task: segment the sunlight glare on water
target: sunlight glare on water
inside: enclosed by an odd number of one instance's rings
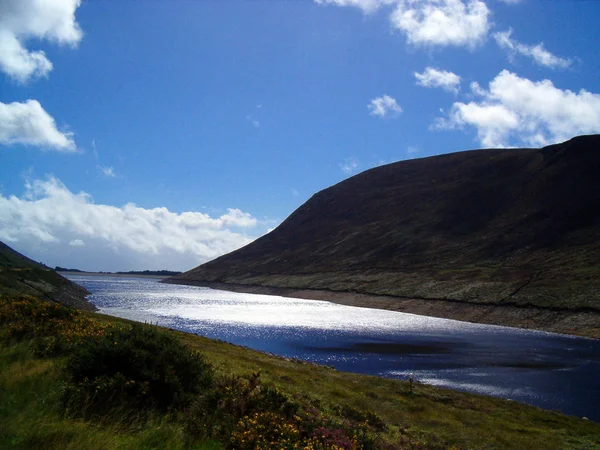
[[[346,306],[322,301],[306,300],[264,295],[237,293],[202,288],[194,292],[181,297],[176,291],[165,292],[167,297],[180,300],[166,305],[160,303],[160,295],[157,296],[159,305],[154,304],[145,306],[149,312],[163,317],[174,316],[184,319],[199,321],[206,321],[216,324],[240,324],[254,326],[298,327],[333,330],[378,331],[400,330],[424,333],[440,331],[448,327],[448,321],[432,319],[410,314],[391,314],[387,311]],[[461,322],[455,322],[452,327],[460,326]]]

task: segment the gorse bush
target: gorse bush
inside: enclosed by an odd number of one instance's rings
[[[262,384],[259,371],[247,376],[229,376],[215,380],[214,387],[194,402],[188,412],[186,432],[192,439],[207,438],[217,439],[224,443],[225,447],[232,450],[278,449],[333,450],[366,450],[378,448],[373,437],[373,429],[366,421],[360,423],[352,419],[335,420],[325,415],[314,406],[309,398],[289,395],[270,385]]]
[[[228,439],[239,421],[243,418],[258,412],[271,412],[276,413],[285,419],[289,419],[300,409],[300,405],[287,395],[281,392],[275,387],[262,385],[259,371],[247,376],[226,376],[216,379],[213,388],[194,402],[189,410],[187,428],[188,433],[195,438],[208,437],[224,440]]]
[[[3,296],[0,302],[0,324],[3,325],[6,332],[6,338],[17,341],[27,339],[52,335],[56,334],[56,328],[63,322],[69,322],[77,315],[77,311],[69,309],[57,304],[46,301],[42,301],[33,297],[23,295],[10,299]]]
[[[77,346],[69,357],[66,366],[71,384],[65,393],[65,404],[72,413],[92,411],[96,414],[100,411],[108,411],[116,404],[126,404],[132,407],[165,411],[186,406],[192,398],[206,390],[212,383],[213,372],[211,365],[204,361],[201,355],[183,344],[174,337],[150,325],[138,325],[108,328],[99,338],[85,340]]]
[[[239,420],[229,440],[228,448],[238,450],[281,450],[368,450],[380,448],[361,425],[354,428],[345,427],[321,426],[309,433],[302,427],[302,420],[298,415],[289,420],[278,414],[270,412],[256,412],[250,416],[245,416]]]
[[[79,343],[86,339],[101,336],[108,325],[94,321],[82,315],[79,311],[51,302],[41,300],[30,296],[23,295],[15,297],[0,297],[0,325],[2,325],[4,338],[14,342],[26,340],[32,340],[34,350],[38,356],[55,356],[67,354]]]
[[[283,416],[270,412],[256,412],[250,416],[246,416],[239,420],[230,438],[230,448],[240,450],[271,449],[282,449],[289,450],[302,449],[310,450],[315,449],[342,450],[342,447],[338,447],[333,444],[322,444],[313,438],[308,438],[302,435],[297,425],[294,421],[286,420]]]

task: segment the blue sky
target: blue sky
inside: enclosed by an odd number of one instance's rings
[[[314,193],[363,170],[390,162],[480,147],[539,147],[578,135],[600,132],[600,33],[600,2],[577,0],[428,0],[210,1],[0,0],[0,240],[46,264],[94,270],[187,269],[248,243],[278,224]]]

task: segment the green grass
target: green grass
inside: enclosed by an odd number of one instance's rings
[[[273,356],[234,345],[180,332],[170,330],[164,332],[189,348],[200,351],[213,368],[215,379],[243,381],[239,392],[244,391],[244,377],[260,371],[261,388],[250,394],[241,394],[233,401],[236,407],[265,396],[268,389],[276,388],[296,406],[314,405],[329,424],[355,423],[348,420],[363,421],[370,418],[385,425],[370,428],[379,448],[438,449],[600,449],[600,424],[539,409],[514,402],[446,390],[416,383],[412,392],[408,383],[396,380],[339,372],[329,368]],[[154,410],[139,420],[131,420],[132,411],[115,409],[111,415],[81,419],[74,415],[66,415],[62,401],[69,379],[67,372],[71,350],[49,357],[40,357],[39,344],[29,336],[19,340],[9,338],[10,328],[0,324],[0,448],[29,449],[146,449],[157,448],[184,449],[188,448],[207,449],[231,448],[228,434],[212,440],[190,439],[190,418],[183,410],[171,409],[166,412]],[[78,313],[77,332],[81,329],[80,324],[93,323],[96,331],[104,326],[131,327],[132,322],[94,313]],[[201,411],[203,396],[199,396],[200,403],[192,403],[191,410],[209,417],[214,411]],[[44,327],[47,334],[61,328]],[[80,336],[70,329],[68,336]],[[69,345],[80,345],[77,339]],[[259,448],[280,448],[275,446]]]
[[[216,450],[222,447],[217,443],[198,443],[190,447],[184,438],[184,428],[182,424],[170,421],[163,417],[157,417],[141,425],[126,427],[120,426],[118,418],[110,423],[87,421],[65,418],[59,407],[63,383],[62,369],[64,364],[62,358],[47,359],[34,357],[29,341],[17,344],[0,346],[0,448],[29,450],[38,448],[67,450],[96,449],[157,449],[161,448],[178,449],[194,448],[205,450]]]

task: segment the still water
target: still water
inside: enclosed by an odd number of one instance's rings
[[[158,279],[68,274],[68,278],[88,289],[93,294],[88,298],[102,313],[144,322],[156,322],[160,325],[223,340],[288,357],[293,357],[331,366],[339,370],[403,379],[412,376],[420,382],[524,402],[547,409],[552,409],[600,422],[600,341],[504,327],[475,324],[388,311],[345,306],[327,302],[222,291],[208,288],[161,284]]]

